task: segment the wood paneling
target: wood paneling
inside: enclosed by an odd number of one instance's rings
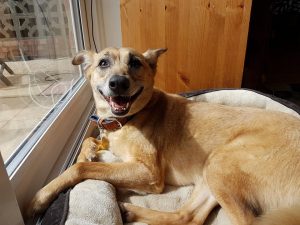
[[[156,78],[156,86],[171,92],[179,92],[206,88],[229,87],[240,87],[242,78],[248,31],[249,22],[251,7],[251,0],[121,0],[121,16],[122,38],[123,46],[129,46],[142,51],[152,48],[167,47],[168,51],[159,61],[158,70]]]

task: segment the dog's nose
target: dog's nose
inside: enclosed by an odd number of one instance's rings
[[[118,94],[122,94],[128,90],[130,85],[129,79],[124,76],[116,75],[114,75],[110,78],[109,83],[109,88],[114,92]]]

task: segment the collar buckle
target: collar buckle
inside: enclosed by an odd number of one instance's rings
[[[101,130],[115,131],[122,128],[131,117],[130,118],[124,117],[126,118],[117,118],[113,117],[105,118],[100,118],[100,117],[96,115],[92,115],[91,117],[90,115],[90,120],[96,123],[100,131]]]
[[[114,129],[113,130],[121,129],[123,126],[121,122],[116,118],[112,117],[102,120],[104,122],[105,120],[105,123],[109,124],[110,123],[114,123],[117,127]]]

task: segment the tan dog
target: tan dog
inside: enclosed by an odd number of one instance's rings
[[[31,212],[41,212],[55,199],[60,192],[86,179],[96,179],[108,181],[117,187],[133,189],[153,193],[162,193],[165,184],[178,185],[195,184],[194,191],[189,201],[181,208],[175,212],[161,212],[139,207],[126,203],[122,205],[127,221],[139,221],[154,225],[162,225],[203,224],[211,210],[219,204],[227,213],[234,225],[266,224],[275,224],[274,220],[279,224],[300,224],[300,209],[299,205],[300,189],[300,119],[284,113],[248,108],[231,107],[200,102],[192,102],[176,95],[168,94],[153,88],[157,59],[166,49],[148,50],[143,55],[130,48],[107,48],[98,54],[85,51],[78,54],[73,60],[73,64],[85,64],[86,76],[91,83],[98,115],[104,119],[112,117],[119,119],[106,126],[101,119],[100,124],[116,131],[105,131],[112,152],[124,161],[119,163],[90,162],[94,159],[99,143],[96,139],[90,138],[85,141],[78,162],[38,192],[32,202]],[[124,125],[121,129],[117,129],[120,123]],[[265,214],[259,221],[255,218]]]

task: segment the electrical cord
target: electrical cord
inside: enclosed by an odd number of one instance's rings
[[[41,5],[39,1],[40,0],[36,0],[36,2],[45,20],[45,23],[48,29],[49,34],[53,37],[51,38],[54,38],[54,31],[50,28],[52,28],[49,23],[47,16],[45,14],[44,10]]]
[[[94,35],[94,29],[93,14],[93,0],[91,0],[90,10],[91,12],[91,21],[92,25],[91,23],[92,34],[92,38],[95,49],[98,54],[98,51],[95,40]]]

